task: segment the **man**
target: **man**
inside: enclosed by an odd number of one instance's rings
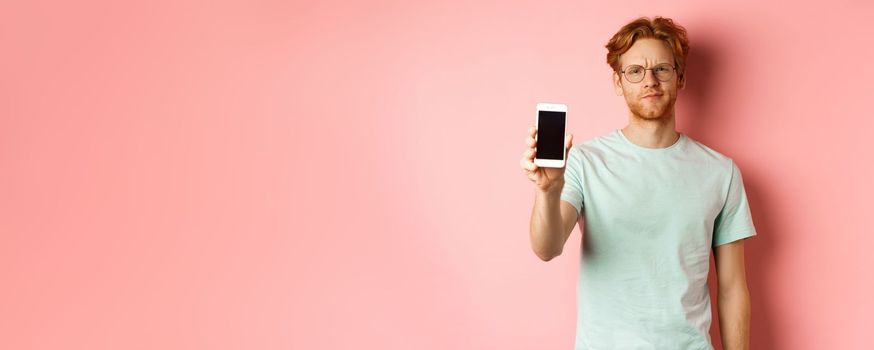
[[[714,254],[718,281],[718,311],[724,350],[748,349],[750,305],[744,268],[743,239],[756,235],[752,221],[740,172],[733,160],[675,130],[674,107],[678,92],[685,84],[685,62],[689,48],[686,30],[667,18],[656,17],[652,21],[644,17],[631,22],[619,30],[607,44],[607,60],[613,71],[613,81],[616,94],[624,97],[629,109],[629,121],[625,127],[572,147],[572,135],[566,135],[567,162],[565,168],[540,168],[533,164],[536,144],[536,129],[529,127],[528,146],[520,163],[523,171],[537,187],[529,232],[532,248],[539,258],[547,262],[560,254],[579,217],[584,224],[578,282],[576,349],[712,349],[710,336],[711,310],[707,280],[711,248]]]

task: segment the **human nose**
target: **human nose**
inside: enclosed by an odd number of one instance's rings
[[[657,86],[661,83],[660,82],[655,76],[655,74],[654,69],[645,69],[644,72],[643,82],[645,86]]]

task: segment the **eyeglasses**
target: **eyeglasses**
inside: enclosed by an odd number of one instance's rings
[[[661,81],[668,81],[672,79],[676,66],[668,63],[665,63],[654,66],[653,68],[647,69],[639,65],[632,65],[621,71],[628,81],[632,83],[636,83],[641,82],[644,78],[646,70],[652,70],[656,78]]]

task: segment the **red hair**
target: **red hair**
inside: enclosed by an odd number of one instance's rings
[[[651,20],[646,17],[641,17],[623,26],[609,41],[605,46],[608,50],[607,61],[615,73],[621,70],[619,59],[622,54],[629,50],[636,40],[646,38],[651,38],[665,41],[671,48],[679,76],[678,82],[682,83],[685,76],[686,59],[689,52],[689,46],[686,28],[674,23],[671,19],[658,16]]]

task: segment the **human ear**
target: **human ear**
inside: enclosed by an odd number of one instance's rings
[[[613,72],[613,76],[612,74],[613,79],[614,91],[617,96],[622,96],[623,94],[623,90],[622,86],[621,77],[617,72]]]

